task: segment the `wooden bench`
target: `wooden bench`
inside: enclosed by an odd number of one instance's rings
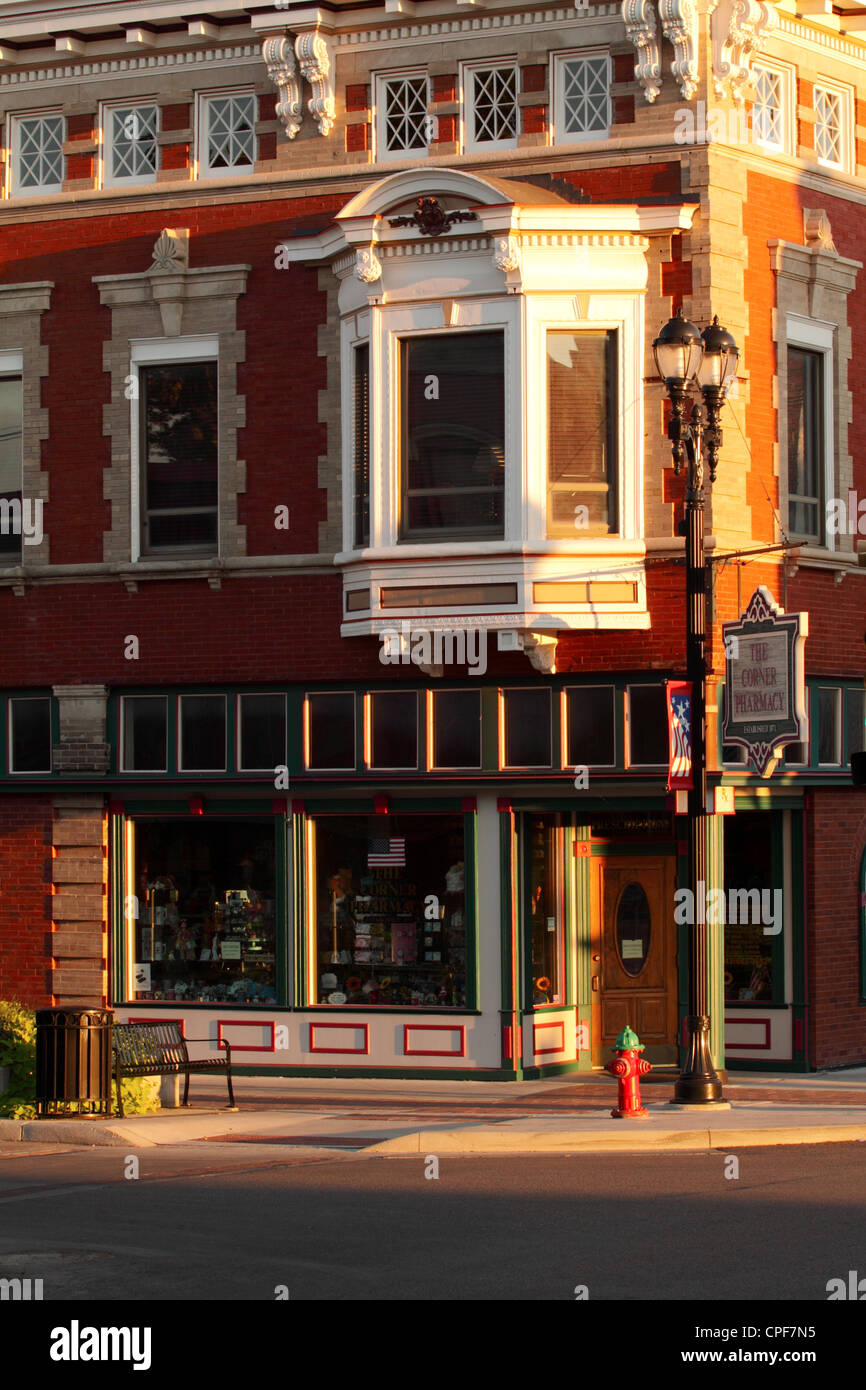
[[[121,1086],[122,1079],[158,1075],[163,1076],[184,1075],[183,1105],[188,1106],[189,1079],[192,1072],[203,1073],[225,1071],[227,1082],[230,1109],[235,1109],[231,1075],[230,1044],[224,1039],[219,1044],[225,1051],[225,1057],[191,1060],[180,1022],[139,1023],[115,1023],[113,1027],[114,1068],[118,1114],[124,1116]]]

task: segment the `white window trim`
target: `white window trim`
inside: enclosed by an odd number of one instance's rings
[[[427,67],[415,67],[382,72],[373,74],[372,86],[374,105],[373,120],[374,142],[373,156],[374,162],[378,162],[416,158],[426,158],[429,153],[431,117],[427,117],[426,141],[424,146],[413,149],[404,148],[391,150],[386,147],[385,128],[386,107],[385,102],[385,88],[390,81],[414,78],[424,78],[426,82],[428,109],[431,97],[431,86]]]
[[[782,138],[780,143],[759,139],[755,132],[755,104],[754,99],[755,87],[752,88],[753,98],[751,134],[753,142],[759,149],[790,155],[796,154],[794,134],[797,128],[794,94],[796,89],[796,71],[792,66],[775,61],[766,61],[762,58],[753,64],[753,73],[756,78],[756,70],[766,70],[782,78],[781,89],[781,106]]]
[[[62,192],[63,179],[58,183],[33,187],[22,187],[20,183],[20,138],[21,122],[25,120],[59,116],[62,121],[62,142],[66,141],[67,133],[66,120],[60,107],[49,108],[17,112],[9,115],[10,125],[8,141],[9,151],[7,182],[7,197],[12,198],[23,198],[41,196],[48,196]],[[66,173],[66,156],[62,155],[64,177]]]
[[[225,694],[212,694],[208,692],[187,692],[178,696],[176,717],[177,721],[176,736],[177,758],[177,773],[215,774],[226,773],[228,769],[228,719],[227,698]],[[223,761],[222,767],[214,768],[201,768],[185,767],[183,759],[183,699],[200,699],[204,698],[222,700],[224,713],[224,738]]]
[[[818,687],[818,699],[817,703],[819,724],[816,730],[816,754],[819,768],[840,768],[842,764],[842,742],[843,738],[842,719],[843,714],[842,695],[842,689],[838,686]],[[835,757],[829,762],[820,762],[820,748],[821,738],[820,717],[821,695],[824,690],[830,691],[834,695],[835,713],[835,734],[834,745]]]
[[[255,127],[257,122],[256,93],[252,86],[239,86],[196,93],[195,110],[195,167],[193,173],[195,179],[227,178],[248,176],[255,172],[257,149]],[[212,169],[207,161],[209,122],[209,103],[214,99],[227,98],[247,95],[253,98],[253,158],[250,166],[235,166],[231,168]]]
[[[171,339],[143,339],[130,341],[130,496],[131,518],[131,562],[135,563],[141,559],[140,433],[140,370],[142,366],[157,365],[165,363],[219,360],[219,340],[217,334],[194,337]],[[221,540],[218,523],[217,557],[220,553]],[[160,557],[148,555],[145,559],[152,560]]]
[[[584,143],[609,139],[613,113],[613,102],[611,94],[612,77],[612,60],[608,47],[590,49],[564,50],[550,53],[550,79],[552,96],[551,107],[553,117],[551,139],[553,144]],[[607,120],[603,131],[569,132],[565,130],[565,90],[564,67],[568,60],[605,57],[607,61]]]
[[[235,731],[236,768],[238,772],[263,773],[274,773],[277,767],[285,765],[287,756],[288,724],[287,697],[285,691],[271,690],[269,691],[250,691],[238,693],[236,698]],[[282,697],[285,722],[285,739],[280,762],[270,767],[259,767],[247,766],[242,760],[244,751],[242,737],[242,708],[244,699],[260,697]]]
[[[836,495],[835,479],[834,376],[835,325],[793,314],[787,314],[786,319],[786,333],[785,348],[800,348],[820,352],[823,357],[823,410],[824,494],[819,507],[821,534],[817,541],[807,539],[804,543],[818,549],[832,551],[837,548],[838,537],[828,535],[826,509],[827,501]],[[787,501],[789,477],[788,462],[786,457],[786,513],[782,519],[785,533],[791,535],[789,523],[790,509]],[[787,427],[785,422],[783,436],[787,439]]]
[[[520,74],[516,58],[490,59],[461,63],[459,73],[459,97],[461,116],[462,138],[461,147],[464,153],[485,153],[516,148],[522,126],[521,111],[518,101],[520,93]],[[475,88],[474,77],[476,72],[493,69],[513,70],[515,77],[516,128],[514,136],[506,139],[477,141],[475,134]]]
[[[841,125],[840,134],[841,160],[837,162],[820,158],[816,147],[814,153],[815,160],[820,167],[840,170],[847,173],[852,173],[854,169],[853,160],[853,132],[854,128],[853,89],[830,79],[821,78],[813,84],[813,110],[815,91],[820,90],[840,97],[840,107]],[[817,135],[815,141],[817,147]]]
[[[135,775],[154,776],[165,775],[168,769],[167,763],[168,757],[168,722],[169,716],[168,697],[158,695],[133,695],[121,697],[119,716],[119,740],[120,748],[119,771],[125,773],[135,773]],[[125,707],[127,700],[140,699],[161,700],[165,708],[166,716],[166,761],[164,768],[142,770],[133,768],[127,765]]]
[[[99,141],[98,186],[105,188],[138,186],[156,183],[159,167],[159,149],[158,138],[160,131],[160,106],[156,97],[146,98],[135,98],[100,103],[98,120]],[[156,110],[157,166],[153,173],[147,176],[141,175],[113,176],[110,172],[112,148],[112,139],[111,134],[113,113],[119,109],[133,109],[139,107],[152,107]]]
[[[53,770],[53,746],[49,745],[49,764],[47,768],[27,772],[16,770],[13,764],[13,705],[17,702],[34,699],[45,699],[49,706],[49,722],[51,718],[51,696],[10,696],[7,702],[7,768],[10,775],[22,777],[40,777]]]

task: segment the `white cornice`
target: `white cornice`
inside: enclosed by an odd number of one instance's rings
[[[261,63],[261,48],[259,42],[241,45],[228,45],[224,48],[141,55],[33,69],[13,69],[0,73],[0,88],[52,84],[77,83],[84,79],[97,78],[102,81],[161,70],[200,65],[215,66],[237,66],[242,64]]]

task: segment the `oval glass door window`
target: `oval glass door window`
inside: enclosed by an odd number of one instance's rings
[[[649,953],[651,926],[649,903],[643,887],[638,882],[630,882],[623,891],[617,908],[616,921],[616,946],[622,968],[631,977],[639,975],[644,967]]]

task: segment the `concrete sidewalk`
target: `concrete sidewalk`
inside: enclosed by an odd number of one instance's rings
[[[122,1146],[131,1149],[201,1142],[282,1146],[298,1149],[337,1149],[383,1155],[442,1154],[565,1153],[583,1151],[738,1148],[763,1145],[866,1141],[866,1069],[815,1076],[736,1077],[725,1085],[731,1109],[677,1108],[667,1103],[673,1089],[673,1074],[642,1088],[648,1119],[616,1120],[609,1113],[617,1095],[614,1081],[601,1075],[560,1077],[525,1083],[506,1083],[327,1078],[236,1077],[239,1111],[224,1109],[225,1089],[219,1078],[194,1078],[194,1106],[124,1119],[0,1120],[0,1141]]]

